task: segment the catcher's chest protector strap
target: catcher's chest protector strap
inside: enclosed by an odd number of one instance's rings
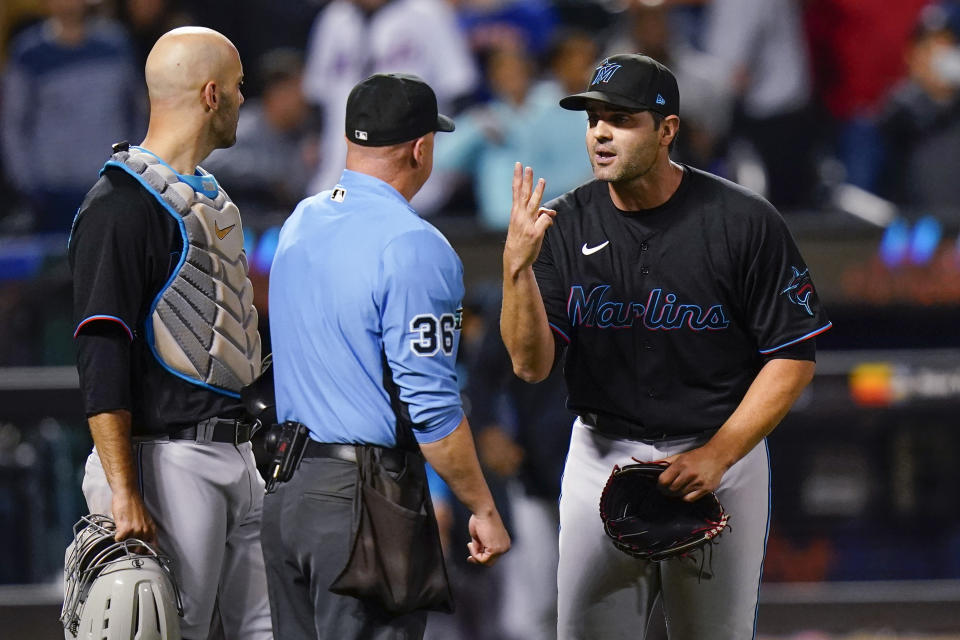
[[[260,374],[261,352],[257,312],[253,304],[253,291],[243,244],[243,232],[238,209],[211,175],[200,169],[201,175],[189,178],[198,184],[196,190],[156,156],[137,147],[132,147],[114,154],[104,167],[118,167],[132,175],[157,198],[178,222],[183,239],[181,259],[171,276],[152,304],[147,325],[147,339],[153,353],[169,372],[191,382],[237,398],[242,387],[252,382]]]

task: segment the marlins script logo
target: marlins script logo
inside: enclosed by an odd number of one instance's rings
[[[610,285],[598,285],[587,292],[579,285],[571,287],[567,308],[567,313],[572,326],[596,327],[602,329],[618,329],[631,328],[638,320],[647,330],[676,330],[685,326],[694,331],[727,329],[729,323],[722,305],[716,304],[709,307],[679,302],[676,293],[665,293],[659,288],[653,289],[645,302],[612,300],[608,298]]]

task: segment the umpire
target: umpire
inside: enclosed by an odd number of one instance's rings
[[[557,636],[563,640],[641,636],[654,601],[662,596],[670,640],[753,638],[769,514],[769,468],[765,440],[814,375],[815,336],[830,328],[803,259],[777,211],[761,197],[719,177],[670,161],[669,150],[679,130],[679,92],[673,74],[659,62],[643,55],[625,54],[607,58],[597,68],[587,91],[560,100],[563,108],[586,111],[586,144],[595,179],[540,208],[543,180],[534,185],[532,169],[515,168],[511,219],[503,257],[504,276],[501,332],[517,373],[530,382],[542,379],[563,359],[569,407],[577,413],[562,483]],[[612,467],[635,460],[668,463],[659,480],[662,491],[691,502],[714,490],[730,515],[732,528],[716,544],[703,577],[693,563],[676,558],[658,563],[635,559],[610,545],[596,510]]]
[[[408,204],[431,174],[435,131],[453,131],[453,121],[438,113],[434,91],[416,76],[378,73],[355,86],[347,100],[345,129],[348,145],[346,167],[337,186],[301,201],[282,229],[270,277],[271,332],[278,418],[302,424],[310,431],[305,455],[294,477],[265,499],[263,537],[275,636],[289,640],[324,638],[352,639],[423,638],[426,610],[395,614],[381,600],[337,594],[329,590],[349,561],[356,521],[358,464],[374,453],[384,471],[400,484],[424,477],[422,453],[471,512],[469,550],[471,562],[491,565],[511,544],[479,467],[470,428],[462,410],[455,369],[463,293],[462,264],[446,239]],[[387,548],[394,532],[388,531],[371,555],[403,564],[402,554]]]

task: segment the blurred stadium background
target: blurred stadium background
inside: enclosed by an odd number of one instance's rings
[[[595,61],[606,53],[641,50],[673,67],[681,84],[682,128],[676,158],[764,192],[782,212],[806,257],[835,327],[820,337],[816,380],[770,439],[775,504],[758,625],[760,637],[802,640],[881,638],[960,639],[960,465],[960,330],[960,7],[948,0],[413,0],[101,0],[3,0],[0,9],[0,453],[0,638],[58,638],[63,551],[84,508],[79,482],[90,445],[73,365],[70,275],[64,252],[72,216],[115,140],[139,141],[145,130],[142,60],[157,36],[175,25],[200,24],[220,30],[237,43],[248,75],[237,145],[206,162],[240,206],[265,336],[268,340],[267,276],[279,226],[297,200],[339,175],[342,102],[350,86],[370,72],[391,69],[417,72],[434,85],[446,112],[456,116],[459,132],[438,140],[436,174],[416,204],[455,246],[464,263],[470,315],[462,346],[464,392],[484,457],[504,500],[515,493],[523,462],[557,449],[527,447],[508,384],[477,391],[475,381],[493,377],[485,367],[484,336],[494,323],[512,161],[531,163],[558,194],[590,176],[582,148],[583,123],[554,107],[557,95],[584,85]],[[460,618],[434,634],[443,638],[510,639],[500,622],[507,571],[475,575],[465,566],[453,569],[463,580]],[[462,538],[455,512],[451,539]]]

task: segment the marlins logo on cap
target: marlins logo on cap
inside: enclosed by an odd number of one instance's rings
[[[590,85],[601,83],[608,83],[616,72],[616,71],[620,69],[622,65],[613,63],[606,60],[596,69],[596,73]]]
[[[571,110],[585,110],[591,100],[631,110],[650,110],[666,116],[679,114],[679,92],[675,78],[669,69],[654,59],[640,54],[622,54],[608,57],[596,68],[587,91],[565,97],[560,102],[561,107]]]

